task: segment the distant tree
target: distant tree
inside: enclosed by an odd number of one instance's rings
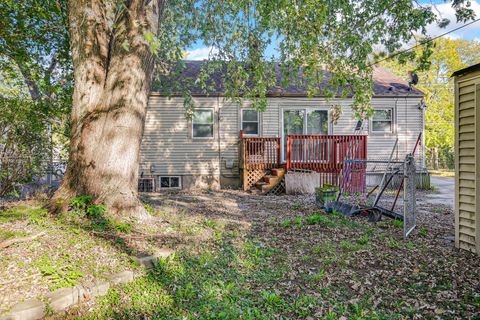
[[[480,62],[480,42],[459,39],[441,38],[434,42],[433,52],[429,59],[429,69],[425,70],[418,70],[419,81],[416,87],[425,93],[426,115],[425,127],[426,129],[426,144],[429,165],[436,170],[440,166],[453,168],[454,130],[454,91],[453,80],[450,78],[453,72],[470,65]],[[417,70],[417,65],[413,62],[400,63],[395,59],[390,59],[382,63],[382,65],[404,79],[408,79],[408,71]]]
[[[2,0],[0,4],[0,173],[0,196],[12,191],[19,183],[29,182],[35,175],[44,174],[52,154],[52,141],[63,142],[68,141],[64,137],[68,132],[68,114],[70,110],[72,86],[71,77],[72,70],[70,61],[67,29],[64,22],[66,17],[60,9],[59,4],[53,1],[34,1]]]

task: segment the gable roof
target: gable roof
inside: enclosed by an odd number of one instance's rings
[[[456,71],[450,76],[454,77],[462,75],[467,73],[476,71],[480,70],[480,63],[478,63]]]
[[[408,82],[380,67],[375,67],[373,73],[373,92],[375,97],[404,97],[408,96],[413,97],[421,97],[425,94],[417,88],[410,88]],[[282,77],[279,64],[275,67],[277,84],[267,90],[267,96],[276,97],[288,96],[307,97],[307,89],[306,85],[291,83],[285,88],[280,85]],[[196,79],[205,61],[185,61],[186,67],[180,75],[180,79]],[[213,90],[209,91],[208,95],[224,95],[224,88],[222,80],[223,75],[221,71],[216,71],[209,77],[213,86]],[[199,86],[192,84],[189,88],[193,96],[208,96]],[[320,86],[320,92],[328,86],[329,73],[328,72]],[[153,92],[161,93],[153,89]]]

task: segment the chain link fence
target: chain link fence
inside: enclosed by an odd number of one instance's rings
[[[23,158],[3,157],[0,162],[0,171],[1,175],[0,184],[0,198],[8,199],[28,197],[38,191],[48,191],[55,190],[60,184],[63,179],[66,169],[67,162],[62,160],[52,161],[43,161],[36,163],[34,167],[28,164],[28,159]]]

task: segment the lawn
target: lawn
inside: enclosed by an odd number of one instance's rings
[[[0,212],[1,240],[47,232],[32,241],[15,244],[2,250],[1,266],[3,310],[8,310],[14,299],[38,297],[59,287],[67,287],[122,270],[132,270],[138,275],[133,282],[111,288],[107,295],[71,308],[65,313],[47,315],[52,319],[341,319],[480,318],[480,262],[477,256],[455,249],[452,242],[453,216],[450,208],[437,205],[433,207],[424,201],[418,201],[418,227],[407,241],[402,238],[402,223],[386,219],[376,224],[368,223],[365,217],[347,218],[338,214],[327,214],[316,208],[313,197],[287,196],[257,196],[235,191],[224,192],[174,193],[144,197],[146,207],[155,218],[144,225],[104,218],[102,207],[77,205],[68,213],[55,217],[48,215],[40,202],[16,203]],[[160,260],[151,271],[145,271],[135,263],[133,257],[145,254],[154,254],[157,248],[173,248],[176,253],[168,258]]]
[[[401,225],[388,220],[372,225],[362,217],[351,219],[335,214],[328,215],[316,209],[311,198],[251,196],[235,192],[193,194],[181,194],[156,197],[149,200],[150,205],[160,210],[167,205],[181,208],[185,219],[196,217],[198,226],[191,225],[190,229],[203,228],[210,229],[209,236],[178,247],[175,255],[158,263],[152,271],[131,283],[110,289],[108,295],[91,303],[70,309],[67,313],[51,318],[108,319],[231,319],[404,319],[424,317],[429,318],[480,318],[480,261],[476,255],[456,250],[451,242],[452,212],[447,209],[435,213],[425,204],[419,204],[419,226],[409,240],[402,240]],[[191,239],[199,236],[193,233]]]
[[[8,313],[15,303],[30,299],[44,299],[47,294],[57,289],[88,283],[94,280],[106,280],[110,274],[128,270],[142,276],[146,271],[136,262],[135,258],[155,254],[160,250],[171,247],[182,247],[210,237],[211,230],[204,221],[204,217],[193,217],[185,218],[182,210],[166,206],[163,207],[164,211],[147,224],[139,225],[132,221],[118,221],[107,217],[102,206],[85,203],[86,198],[78,197],[72,203],[69,212],[54,216],[47,214],[45,198],[33,200],[7,203],[0,210],[0,316]],[[36,235],[36,238],[14,243],[2,248],[2,244]],[[146,204],[149,211],[154,210]]]

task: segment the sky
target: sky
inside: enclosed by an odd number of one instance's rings
[[[447,18],[452,22],[445,28],[440,28],[434,23],[427,26],[427,33],[433,37],[442,34],[458,27],[465,23],[456,23],[455,11],[451,6],[451,2],[442,0],[421,0],[420,3],[427,5],[435,4],[436,8],[435,12],[443,18]],[[480,21],[472,24],[453,33],[448,34],[447,36],[453,39],[480,40]],[[198,42],[186,51],[188,54],[187,59],[192,60],[202,60],[207,58],[211,48],[207,47],[200,42]],[[480,18],[480,0],[471,0],[472,4],[472,9],[476,12],[477,18]],[[268,55],[275,54],[274,45],[266,50]]]

